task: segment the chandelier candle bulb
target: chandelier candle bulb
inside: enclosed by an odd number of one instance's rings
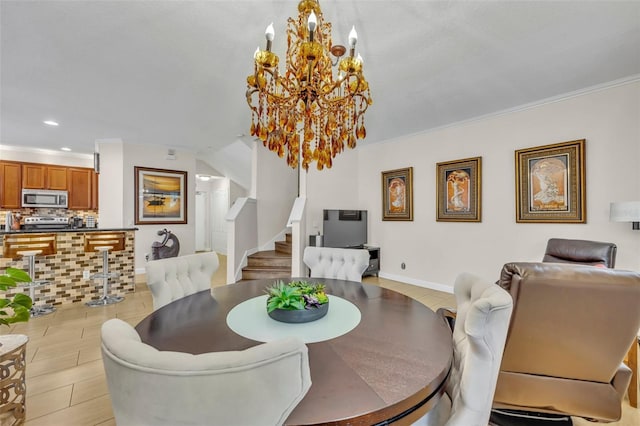
[[[272,42],[274,39],[275,33],[273,25],[273,23],[272,23],[266,28],[265,33],[265,37],[267,41],[266,47],[266,51],[269,52],[271,51]]]
[[[309,16],[308,19],[307,24],[309,32],[309,41],[313,42],[314,36],[314,32],[316,28],[317,24],[317,18],[314,12],[312,11]]]
[[[353,57],[355,53],[355,48],[357,41],[357,33],[355,29],[355,26],[352,26],[352,28],[348,36],[348,40],[350,48],[350,56]]]

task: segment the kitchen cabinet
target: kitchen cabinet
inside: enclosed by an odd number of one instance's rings
[[[78,210],[98,210],[98,176],[92,168],[72,167],[48,164],[29,163],[10,161],[0,161],[0,208],[9,209],[21,209],[21,189],[39,189],[68,191],[68,208]]]
[[[22,169],[20,163],[7,161],[0,161],[0,208],[9,209],[17,209],[21,207],[21,175]]]
[[[22,188],[27,189],[45,189],[46,170],[46,166],[38,164],[22,164]]]
[[[99,206],[98,197],[99,179],[99,176],[93,169],[91,173],[92,178],[91,183],[91,206],[90,208],[94,210],[98,210]]]
[[[34,164],[22,163],[22,188],[29,189],[63,190],[68,190],[68,186],[67,167],[41,164]]]
[[[68,190],[67,177],[67,167],[59,166],[47,166],[46,171],[46,183],[47,189],[54,190]]]
[[[83,210],[92,209],[93,205],[92,188],[93,178],[92,174],[94,173],[93,169],[69,167],[67,170],[67,180],[69,193],[68,204],[69,209]]]

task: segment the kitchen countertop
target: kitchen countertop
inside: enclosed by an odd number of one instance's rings
[[[3,230],[0,230],[0,236],[5,235],[11,235],[27,233],[54,233],[77,232],[101,232],[124,231],[135,231],[139,229],[135,227],[121,228],[94,228],[82,227],[80,228],[68,228],[46,229],[24,229],[7,231]]]

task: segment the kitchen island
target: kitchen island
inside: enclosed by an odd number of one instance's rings
[[[10,248],[9,242],[16,243],[20,236],[30,237],[49,236],[52,242],[48,248],[49,254],[36,256],[36,280],[47,280],[49,284],[36,288],[36,299],[38,303],[47,303],[55,305],[83,302],[99,298],[102,294],[101,280],[84,279],[83,276],[92,275],[102,270],[102,256],[95,252],[85,252],[85,238],[86,234],[105,233],[124,233],[124,249],[109,253],[109,266],[111,271],[120,273],[120,277],[110,279],[110,294],[123,295],[134,291],[135,282],[134,236],[137,228],[83,228],[45,229],[23,229],[12,231],[0,231],[0,238],[2,253],[0,260],[0,272],[9,267],[13,267],[28,270],[28,264]],[[19,290],[7,291],[8,295],[20,292]]]

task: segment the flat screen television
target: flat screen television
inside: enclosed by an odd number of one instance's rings
[[[354,248],[364,246],[367,242],[367,210],[329,210],[325,209],[323,212],[323,244],[325,247],[346,248]]]

